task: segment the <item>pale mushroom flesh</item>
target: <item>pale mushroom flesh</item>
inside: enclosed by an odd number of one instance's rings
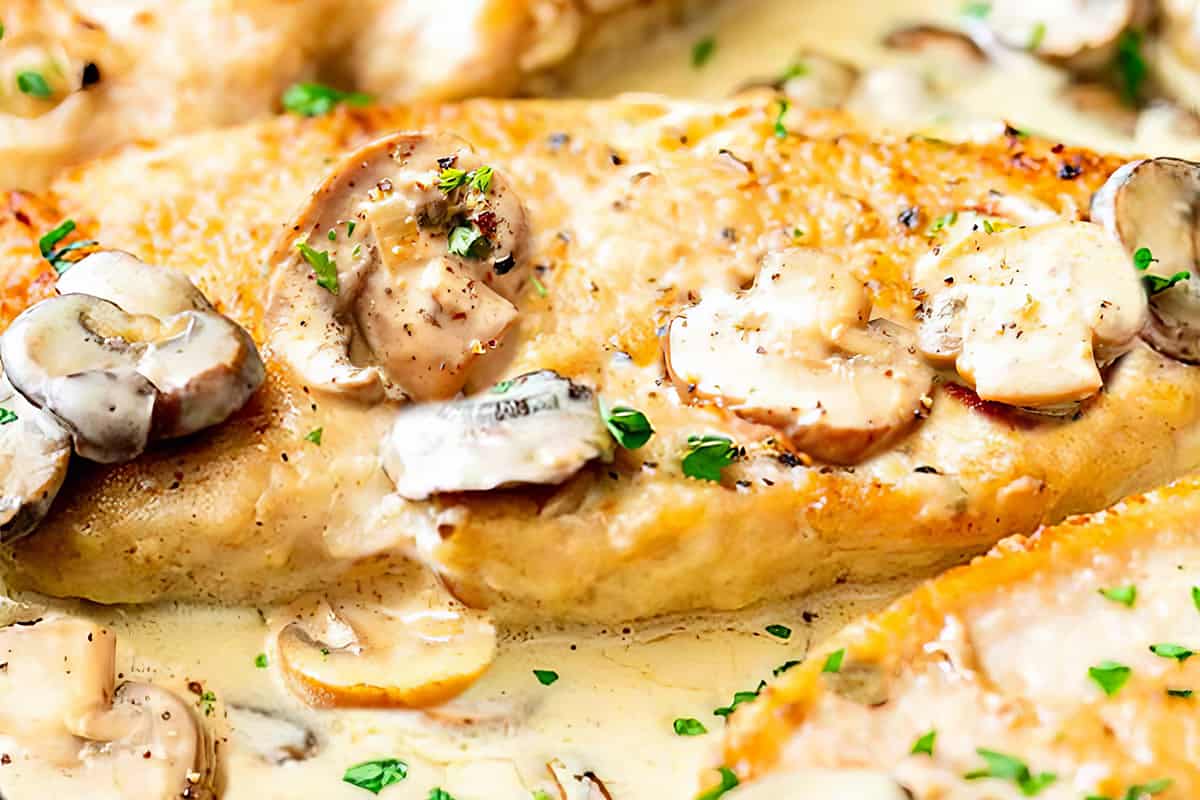
[[[870,300],[864,283],[836,258],[816,250],[795,249],[772,255],[763,266],[752,289],[741,294],[709,293],[697,304],[681,311],[669,324],[665,345],[667,369],[684,401],[715,402],[745,418],[777,427],[797,448],[823,460],[841,464],[855,464],[908,431],[926,409],[934,372],[918,357],[911,334],[901,326],[883,319],[869,320]]]
[[[338,164],[301,210],[271,258],[272,274],[267,311],[272,347],[306,385],[369,402],[390,399],[438,400],[450,398],[463,388],[476,361],[497,348],[519,313],[514,302],[528,275],[528,226],[523,205],[505,177],[476,157],[464,141],[448,135],[396,134],[365,146]]]
[[[0,736],[9,740],[5,790],[14,792],[25,786],[56,796],[166,800],[213,798],[215,759],[212,741],[187,704],[173,692],[149,683],[128,682],[115,686],[116,639],[112,632],[84,619],[54,616],[31,623],[19,623],[0,630],[0,658],[6,665],[0,672]]]
[[[1157,158],[1129,162],[1114,172],[1093,199],[1091,211],[1093,220],[1102,225],[1121,243],[1129,260],[1143,266],[1149,293],[1150,320],[1142,335],[1154,348],[1168,356],[1190,363],[1200,363],[1200,275],[1196,272],[1200,257],[1200,164],[1173,158]]]
[[[592,460],[610,458],[613,448],[593,390],[547,369],[504,381],[484,393],[449,402],[413,405],[399,412],[382,446],[383,466],[401,496],[417,501],[442,492],[481,491],[522,484],[559,484]]]
[[[1026,227],[972,227],[967,232],[947,231],[949,241],[939,244],[915,265],[914,276],[919,318],[918,345],[926,357],[938,364],[953,365],[961,379],[983,399],[1036,410],[1049,410],[1093,396],[1104,384],[1100,369],[1132,348],[1147,318],[1146,300],[1137,274],[1125,252],[1100,226],[1091,223],[1060,221]]]
[[[983,20],[986,30],[1006,47],[1030,52],[1040,57],[1080,71],[1089,71],[1103,68],[1110,62],[1122,34],[1129,29],[1141,26],[1147,20],[1151,5],[1147,0],[1042,0],[1036,3],[1025,0],[994,0]]]
[[[11,542],[30,534],[45,516],[65,479],[71,456],[71,441],[68,432],[53,416],[31,404],[13,389],[7,378],[0,371],[0,542]]]

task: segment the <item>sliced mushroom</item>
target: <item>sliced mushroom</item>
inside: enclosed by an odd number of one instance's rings
[[[1170,45],[1179,58],[1195,69],[1200,69],[1200,5],[1194,0],[1161,0],[1163,37]]]
[[[0,734],[12,738],[21,750],[6,768],[4,791],[17,791],[21,785],[48,790],[46,796],[161,799],[212,798],[215,770],[213,745],[185,702],[168,690],[150,684],[127,682],[114,689],[115,638],[111,632],[83,619],[53,616],[30,625],[16,625],[0,630],[0,658],[6,666],[0,673]]]
[[[884,38],[883,43],[887,48],[916,55],[938,57],[966,63],[983,64],[987,59],[986,53],[975,41],[960,31],[929,24],[916,24],[895,29]]]
[[[382,398],[449,399],[462,388],[476,359],[494,348],[518,316],[514,301],[529,272],[525,257],[529,229],[521,202],[505,178],[484,165],[462,140],[444,135],[396,134],[365,146],[337,165],[288,227],[289,237],[275,250],[267,313],[272,346],[307,385],[373,402]],[[458,176],[456,189],[443,182],[443,175]],[[315,267],[327,268],[327,274],[318,282]]]
[[[13,389],[4,374],[0,371],[0,542],[11,542],[31,533],[47,513],[65,478],[71,454],[70,436],[54,417],[29,403]]]
[[[150,441],[187,435],[221,422],[244,405],[266,376],[254,342],[246,331],[222,315],[210,310],[188,310],[162,317],[127,312],[110,301],[86,294],[68,294],[43,301],[22,313],[0,338],[0,355],[12,386],[33,404],[53,414],[70,432],[78,454],[104,464],[132,459],[142,452]],[[148,287],[148,297],[157,308],[166,302]],[[179,298],[179,307],[192,301],[186,293]]]
[[[518,484],[555,484],[563,482],[590,460],[610,457],[613,446],[592,390],[546,369],[503,382],[486,393],[451,402],[415,405],[400,412],[382,446],[383,466],[401,496],[418,501],[436,493],[456,491],[481,491]]]
[[[1107,126],[1126,135],[1133,135],[1138,123],[1138,112],[1125,103],[1117,92],[1105,84],[1093,82],[1074,82],[1067,85],[1061,92],[1061,97],[1074,109],[1084,115],[1095,118]]]
[[[783,73],[777,78],[750,81],[740,87],[739,92],[765,88],[781,91],[796,105],[812,108],[837,108],[844,104],[852,91],[858,78],[858,69],[850,64],[823,54],[811,51],[804,51],[797,55]]]
[[[227,711],[234,739],[240,747],[255,754],[266,763],[274,765],[306,760],[317,754],[319,745],[316,735],[307,727],[275,712],[261,709],[231,704]]]
[[[1091,217],[1114,235],[1124,248],[1129,260],[1138,249],[1147,248],[1154,259],[1144,273],[1166,279],[1179,273],[1195,273],[1200,262],[1200,164],[1173,158],[1157,158],[1130,162],[1114,172],[1092,200]],[[1190,362],[1200,362],[1200,279],[1183,280],[1167,290],[1152,293],[1150,299],[1150,322],[1142,335],[1154,348],[1171,357]]]
[[[184,273],[173,268],[149,265],[132,255],[122,251],[99,251],[78,261],[58,278],[55,288],[59,295],[84,294],[107,300],[129,313],[165,318],[187,311],[213,311],[212,305]]]
[[[902,66],[887,66],[868,70],[859,79],[845,104],[846,109],[862,118],[900,129],[909,129],[934,120],[946,114],[947,106],[938,95],[927,76],[916,70]]]
[[[921,302],[918,344],[926,356],[935,362],[954,365],[958,373],[982,399],[1036,409],[1046,409],[1087,398],[1102,387],[1100,368],[1131,349],[1146,319],[1146,302],[1137,273],[1125,253],[1100,226],[1091,223],[1059,221],[1036,226],[974,231],[939,247],[918,262],[914,270],[915,288]]]
[[[407,584],[378,591],[363,591],[330,598],[310,597],[297,602],[288,611],[272,640],[273,659],[290,687],[304,702],[317,707],[372,707],[419,708],[441,703],[463,692],[489,667],[495,655],[496,631],[487,615],[462,606],[438,585],[416,588]]]
[[[1073,70],[1082,71],[1101,69],[1110,63],[1120,36],[1125,31],[1145,24],[1152,10],[1151,0],[1041,0],[1035,3],[1024,0],[994,0],[983,23],[1001,44],[1013,49],[1029,51],[1044,59],[1063,64]]]
[[[832,463],[854,464],[903,434],[915,423],[932,383],[933,373],[916,354],[909,332],[881,318],[868,323],[870,301],[864,284],[834,257],[816,250],[792,249],[768,258],[750,291],[738,294],[712,293],[671,320],[665,343],[667,369],[683,398],[717,401],[740,416],[780,428],[797,448]]]

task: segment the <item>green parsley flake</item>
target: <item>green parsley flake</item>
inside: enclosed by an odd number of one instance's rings
[[[532,791],[532,800],[555,800],[546,791],[540,789]]]
[[[830,653],[827,657],[822,668],[822,673],[836,673],[840,672],[845,656],[845,649],[843,648]]]
[[[713,716],[729,717],[740,704],[752,701],[758,697],[764,684],[760,684],[759,688],[754,691],[740,691],[735,693],[731,702],[728,706],[720,707],[713,711]]]
[[[202,709],[206,717],[211,715],[215,709],[216,697],[214,692],[209,690],[202,692],[199,698],[198,704]]]
[[[47,99],[53,96],[53,91],[43,75],[36,71],[28,70],[19,72],[16,77],[18,89],[23,93],[29,96],[41,99]]]
[[[469,186],[482,194],[487,194],[490,190],[493,178],[493,169],[489,166],[481,166],[471,173],[469,179]]]
[[[328,231],[327,238],[331,241],[336,241],[337,237],[336,229],[332,228]]]
[[[783,625],[775,624],[766,626],[765,630],[771,635],[784,640],[790,638],[792,631],[790,628]]]
[[[734,772],[728,768],[723,766],[717,769],[720,775],[720,783],[711,789],[704,792],[697,796],[695,800],[716,800],[735,788],[739,785],[739,780]]]
[[[977,19],[985,19],[991,12],[991,2],[968,2],[963,5],[960,13],[964,16]]]
[[[530,279],[533,286],[538,295],[544,298],[548,296],[548,290],[535,274]]]
[[[952,211],[935,219],[927,231],[927,235],[933,235],[953,225],[957,222],[958,215],[958,211]]]
[[[990,778],[1013,781],[1025,796],[1035,796],[1057,780],[1055,773],[1044,772],[1034,775],[1026,764],[1017,758],[979,747],[976,752],[986,763],[986,767],[965,774],[964,779],[971,780]]]
[[[716,38],[710,35],[703,38],[696,42],[693,46],[691,54],[691,62],[693,67],[698,69],[704,66],[710,61],[714,54],[716,49]]]
[[[1193,586],[1191,590],[1191,594],[1193,601],[1193,603],[1197,610],[1200,611],[1200,586]]]
[[[344,773],[342,781],[375,794],[379,794],[383,788],[398,783],[407,777],[408,765],[399,759],[391,758],[364,762],[350,767]]]
[[[19,418],[17,414],[9,409],[0,407],[0,425],[5,425],[17,421]]]
[[[1030,52],[1034,52],[1038,50],[1044,42],[1047,30],[1046,22],[1038,21],[1032,28],[1027,48]]]
[[[1136,250],[1133,257],[1133,262],[1136,269],[1140,271],[1144,271],[1149,267],[1151,263],[1157,261],[1153,256],[1152,251],[1146,247],[1141,247]]]
[[[1137,591],[1135,585],[1129,585],[1120,587],[1104,588],[1098,590],[1099,594],[1113,602],[1121,604],[1127,607],[1133,607],[1135,603]]]
[[[2,40],[5,32],[5,28],[2,22],[0,22],[0,40]]]
[[[990,220],[986,218],[982,220],[982,225],[986,233],[990,234],[996,232],[993,224]]]
[[[790,80],[808,75],[810,71],[809,66],[803,62],[795,62],[788,66],[780,76],[780,82],[786,82]]]
[[[785,662],[780,666],[773,669],[772,674],[775,678],[787,671],[797,666],[802,662],[798,660],[790,660]]]
[[[934,747],[937,734],[936,729],[931,729],[916,740],[909,752],[913,755],[927,755],[932,757],[934,753]]]
[[[323,431],[323,427],[317,427],[304,436],[304,440],[319,446],[322,444]]]
[[[474,224],[468,225],[458,225],[450,231],[448,242],[448,250],[451,254],[466,258],[477,259],[484,253],[489,245],[488,241]]]
[[[317,285],[337,295],[339,291],[338,275],[336,267],[328,252],[315,250],[304,242],[299,242],[297,245],[303,257],[311,266],[316,277]]]
[[[560,676],[556,671],[536,669],[532,671],[539,683],[544,686],[549,686],[558,681]]]
[[[1151,274],[1142,275],[1142,282],[1148,294],[1152,296],[1171,288],[1179,283],[1190,279],[1190,273],[1186,271],[1180,271],[1168,277],[1164,277]],[[1149,248],[1141,247],[1135,251],[1133,258],[1134,267],[1139,271],[1145,272],[1151,264],[1157,261],[1153,256]]]
[[[497,394],[503,394],[510,390],[515,383],[515,381],[511,379],[507,379],[499,382],[492,387],[491,392]]]
[[[1190,689],[1168,689],[1165,691],[1168,696],[1179,698],[1191,698],[1194,692]]]
[[[255,658],[254,663],[256,668],[263,669],[267,668],[268,664],[268,656],[264,653],[259,653]]]
[[[465,185],[467,181],[467,171],[457,168],[449,167],[442,170],[439,176],[439,181],[438,188],[444,193],[449,193]]]
[[[790,107],[790,103],[787,99],[779,98],[779,109],[774,122],[774,134],[777,139],[785,139],[788,135],[788,131],[784,123],[784,119]]]
[[[1136,29],[1126,29],[1117,40],[1117,47],[1113,63],[1113,67],[1123,102],[1130,107],[1137,107],[1144,96],[1145,84],[1149,74],[1149,69],[1143,53],[1144,32]]]
[[[699,720],[692,718],[676,718],[673,723],[673,728],[675,733],[680,736],[696,736],[705,734],[708,732],[705,726]]]
[[[39,239],[39,247],[42,257],[48,259],[56,246],[76,229],[76,225],[75,221],[71,219],[67,219]]]
[[[722,469],[735,461],[738,456],[738,449],[734,442],[727,437],[714,435],[695,436],[690,435],[687,442],[688,449],[681,462],[683,472],[686,476],[707,481],[719,482]]]
[[[346,222],[347,228],[347,237],[352,237],[356,228],[356,222],[351,220]]]
[[[372,96],[358,92],[345,92],[322,84],[309,82],[294,84],[285,91],[282,97],[282,105],[286,111],[303,116],[310,117],[321,116],[328,113],[336,106],[343,103],[358,107],[369,105],[373,100]]]
[[[654,430],[645,414],[635,409],[625,406],[618,406],[608,409],[601,399],[600,409],[608,431],[621,447],[628,450],[635,450],[645,445],[653,435]]]
[[[452,795],[439,787],[435,787],[430,792],[426,800],[456,800]]]
[[[1162,658],[1175,659],[1182,663],[1195,654],[1195,652],[1187,648],[1177,644],[1167,643],[1160,643],[1149,646],[1149,648],[1152,653]]]
[[[1107,696],[1112,696],[1123,687],[1131,675],[1132,669],[1125,665],[1110,660],[1106,660],[1088,670],[1089,677],[1104,691]]]

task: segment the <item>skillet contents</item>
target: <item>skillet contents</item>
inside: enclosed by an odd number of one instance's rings
[[[1200,467],[1196,207],[1200,199],[1200,9],[1190,0],[1080,2],[591,0],[425,4],[372,0],[354,15],[332,2],[249,2],[221,10],[142,2],[107,10],[59,0],[22,0],[0,16],[0,225],[0,579],[0,798],[560,798],[1185,798],[1194,795],[1190,618],[1200,602],[1190,564],[1196,480],[1102,509]],[[835,630],[1014,533],[983,559],[921,586],[875,617]],[[619,100],[440,100],[483,94],[606,98],[625,91]],[[1077,511],[1097,514],[1026,536]]]

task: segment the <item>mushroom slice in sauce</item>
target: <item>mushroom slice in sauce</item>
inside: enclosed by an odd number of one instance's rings
[[[817,52],[803,51],[795,57],[783,75],[775,79],[752,81],[742,86],[738,91],[751,91],[756,89],[767,88],[782,92],[792,101],[801,106],[812,108],[837,108],[844,104],[854,88],[859,76],[858,69],[853,65]]]
[[[925,356],[936,362],[954,365],[959,375],[984,399],[1034,409],[1047,409],[1088,398],[1102,386],[1101,368],[1132,348],[1147,317],[1145,295],[1129,257],[1100,226],[1085,222],[1059,221],[1036,226],[974,231],[936,249],[918,262],[914,270],[915,288],[921,303],[918,343]]]
[[[859,461],[904,433],[915,422],[932,383],[933,371],[918,357],[910,333],[882,318],[868,323],[870,300],[865,287],[842,262],[817,250],[794,249],[772,255],[761,270],[752,289],[742,294],[712,293],[679,314],[670,323],[665,343],[667,368],[682,397],[716,401],[743,417],[778,427],[800,449],[828,462],[847,464]]]
[[[1091,70],[1105,67],[1111,59],[1121,34],[1128,29],[1144,24],[1153,8],[1149,0],[1040,0],[1034,3],[1027,0],[994,0],[983,22],[989,32],[1002,44],[1011,49],[1028,51],[1042,58],[1059,63],[1076,70]]]
[[[273,347],[307,385],[371,402],[384,398],[447,399],[461,390],[476,359],[496,347],[518,314],[514,301],[528,274],[526,259],[528,228],[522,203],[504,176],[482,163],[462,140],[446,135],[398,134],[376,141],[349,155],[318,188],[291,225],[271,260],[273,272],[266,316]]]
[[[958,61],[981,64],[987,61],[986,53],[975,41],[962,32],[930,24],[915,24],[892,30],[883,40],[884,45],[889,49],[923,56],[942,57]]]
[[[18,624],[0,630],[0,659],[7,665],[0,673],[0,735],[16,744],[5,772],[5,791],[17,791],[23,786],[44,791],[41,796],[175,800],[179,798],[211,798],[215,770],[213,744],[185,702],[174,693],[150,684],[129,682],[115,688],[115,638],[111,632],[83,619],[56,616],[28,624]]]
[[[563,482],[590,460],[610,457],[613,446],[592,390],[546,369],[502,382],[487,392],[451,402],[417,405],[401,410],[382,446],[383,466],[401,496],[417,501],[436,493],[456,491],[481,491],[518,484],[555,484]]]
[[[1200,164],[1173,158],[1157,158],[1130,162],[1117,170],[1094,197],[1091,210],[1093,220],[1105,226],[1123,245],[1129,259],[1141,248],[1147,248],[1153,259],[1143,274],[1165,279],[1186,272],[1193,276],[1163,291],[1152,292],[1150,299],[1150,322],[1142,335],[1154,348],[1171,357],[1189,362],[1200,362],[1200,276],[1196,272],[1200,256]]]
[[[366,707],[421,708],[444,702],[466,690],[491,665],[496,649],[496,631],[489,617],[454,600],[440,585],[413,586],[407,581],[402,585],[332,597],[303,598],[288,609],[270,644],[276,656],[271,661],[280,669],[288,686],[305,702],[315,707]]]
[[[13,541],[31,533],[48,511],[66,476],[71,454],[70,436],[52,415],[34,406],[12,388],[4,374],[0,371],[0,543]]]
[[[84,294],[108,300],[127,312],[165,318],[186,311],[213,311],[212,306],[203,294],[183,272],[169,267],[149,265],[129,253],[112,250],[96,252],[77,262],[57,279],[55,289],[59,295]]]
[[[277,765],[293,761],[307,760],[317,754],[319,745],[316,735],[307,727],[272,711],[233,704],[229,704],[227,712],[234,740],[241,748],[256,755],[266,763]]]
[[[1200,5],[1194,0],[1161,0],[1160,5],[1162,13],[1162,34],[1178,57],[1194,68],[1200,69]]]
[[[217,312],[188,310],[163,318],[126,311],[106,299],[84,294],[68,294],[41,302],[23,312],[0,338],[0,355],[12,386],[28,400],[53,415],[70,430],[78,454],[104,464],[128,460],[140,454],[151,440],[183,436],[221,422],[242,406],[263,381],[266,372],[253,341],[245,330]]]

